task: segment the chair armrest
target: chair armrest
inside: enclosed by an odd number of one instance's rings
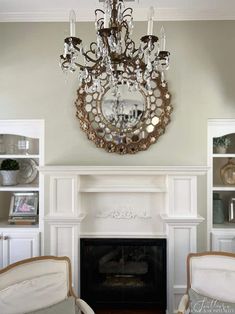
[[[91,307],[83,300],[79,298],[76,298],[76,304],[79,308],[80,311],[85,314],[95,314]]]
[[[177,314],[182,314],[186,313],[187,307],[188,309],[188,304],[189,300],[188,295],[183,295],[179,304]]]

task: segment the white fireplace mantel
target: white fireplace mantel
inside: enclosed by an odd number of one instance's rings
[[[43,213],[44,219],[44,254],[65,255],[69,256],[72,262],[73,274],[73,281],[75,288],[79,293],[79,245],[81,237],[134,238],[167,238],[167,310],[169,314],[173,314],[181,297],[186,291],[186,259],[188,252],[196,252],[197,232],[197,227],[204,219],[198,215],[197,206],[197,177],[207,173],[207,167],[195,166],[143,166],[137,167],[105,166],[46,166],[39,169],[43,181],[44,191]]]

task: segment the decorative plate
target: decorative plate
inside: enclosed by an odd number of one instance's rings
[[[28,184],[34,181],[37,176],[38,172],[37,167],[38,166],[35,160],[31,159],[19,159],[18,162],[19,162],[19,166],[18,183],[23,184]]]
[[[235,185],[235,164],[232,158],[228,158],[228,162],[220,169],[220,175],[222,180],[224,184]]]

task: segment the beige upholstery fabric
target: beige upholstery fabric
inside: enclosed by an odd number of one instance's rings
[[[71,284],[71,268],[69,259],[66,257],[54,257],[46,256],[31,259],[16,263],[4,269],[0,270],[0,314],[23,314],[46,308],[51,305],[67,299],[67,296],[75,296]],[[77,307],[85,314],[95,314],[87,303],[80,299],[76,299],[76,313],[78,313]]]
[[[197,293],[210,298],[219,300],[223,302],[235,303],[235,295],[234,291],[235,281],[235,254],[232,254],[224,252],[206,252],[202,253],[193,253],[188,256],[187,269],[188,288],[191,288],[197,292]],[[184,295],[181,300],[179,306],[178,310],[178,314],[185,314],[189,310],[188,305],[188,295]]]
[[[63,273],[66,279],[67,292],[69,288],[69,280],[68,282],[69,274],[68,263],[64,260],[55,260],[49,259],[47,260],[38,260],[30,262],[26,264],[22,264],[17,266],[16,268],[12,268],[5,272],[0,275],[0,290],[1,290],[9,286],[22,281],[49,274],[54,273]]]
[[[0,291],[0,313],[9,314],[18,314],[25,313],[37,310],[41,308],[47,307],[55,304],[67,298],[66,279],[63,273],[54,273],[49,274],[22,281],[18,283],[11,285],[4,289]]]
[[[200,294],[223,301],[228,302],[235,303],[235,295],[234,291],[235,283],[235,259],[229,256],[211,255],[205,256],[192,257],[190,261],[190,266],[191,288]]]
[[[189,294],[190,304],[190,314],[219,314],[217,313],[224,314],[234,314],[235,312],[235,304],[233,303],[226,302],[222,301],[199,294],[192,289],[189,289],[188,294]]]

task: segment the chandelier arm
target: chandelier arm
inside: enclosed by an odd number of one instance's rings
[[[123,19],[125,19],[125,22],[127,18],[131,18],[133,16],[131,14],[127,14],[123,16]]]
[[[84,53],[84,56],[88,62],[97,63],[99,61],[101,61],[101,58],[100,58],[96,60],[92,58],[86,53],[85,55]]]
[[[129,7],[125,9],[122,14],[123,14],[123,17],[128,16],[130,16],[131,17],[133,13],[133,9]],[[129,9],[130,11],[131,12],[126,15],[125,14]]]
[[[62,65],[60,65],[62,69],[67,69],[70,67],[66,65],[68,62],[69,61],[65,59],[61,64]]]
[[[100,9],[96,9],[95,11],[95,15],[97,15],[97,12],[101,12],[102,14],[106,13],[104,11]]]
[[[126,43],[126,47],[124,53],[125,56],[127,52],[129,50],[131,50],[134,54],[134,52],[136,49],[135,48],[135,44],[133,40],[129,40],[131,41],[128,43]],[[132,49],[128,47],[132,45],[133,48]],[[128,39],[130,39],[129,36]]]
[[[87,54],[91,53],[95,54],[93,52],[89,50],[90,51],[85,52],[82,54],[86,59],[86,60],[91,62],[96,63],[101,60],[101,58],[97,59],[96,60],[92,58]]]
[[[101,21],[102,24],[104,24],[103,19],[103,17],[102,17],[98,19],[97,22],[98,23]]]
[[[122,27],[125,28],[126,32],[125,33],[124,39],[125,37],[125,42],[126,44],[127,40],[129,40],[133,42],[134,42],[134,41],[130,39],[129,35],[130,33],[129,34],[129,29],[127,21],[125,21],[127,20],[123,21],[123,23]]]
[[[91,53],[95,54],[95,48],[93,48],[93,46],[97,47],[97,43],[96,42],[92,42],[90,45],[90,49],[86,52],[88,53],[89,52],[93,52]]]
[[[83,65],[77,62],[74,62],[74,64],[78,67],[79,67],[80,70],[88,69],[91,67]]]

